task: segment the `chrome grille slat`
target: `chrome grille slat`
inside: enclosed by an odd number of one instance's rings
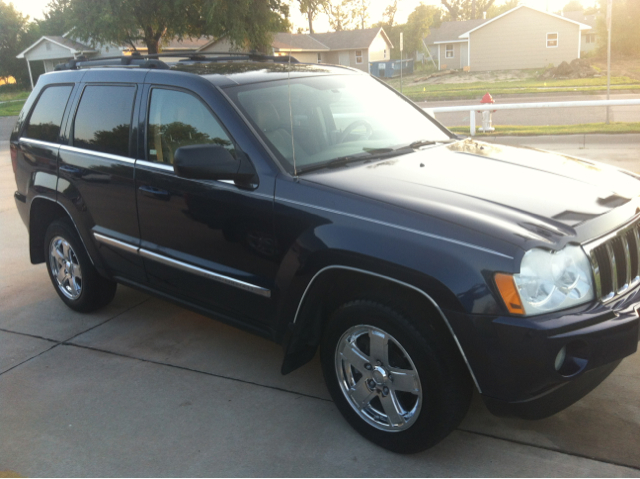
[[[596,298],[603,302],[609,301],[640,285],[640,219],[636,219],[633,223],[627,225],[612,233],[584,245],[582,245],[590,260],[593,274]]]
[[[626,233],[620,236],[620,240],[625,260],[625,276],[624,289],[628,288],[631,282],[632,277],[631,276],[631,256],[628,239],[628,232],[624,232]]]

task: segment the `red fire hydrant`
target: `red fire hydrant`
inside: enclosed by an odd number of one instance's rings
[[[482,116],[482,126],[481,131],[485,133],[495,131],[495,128],[492,127],[492,113],[497,110],[490,111],[486,110],[479,112]],[[481,100],[481,104],[491,104],[495,103],[491,95],[487,92]]]

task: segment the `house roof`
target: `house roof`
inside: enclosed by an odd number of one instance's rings
[[[570,11],[568,12],[564,12],[564,17],[577,22],[591,26],[593,29],[596,25],[597,18],[595,14],[589,15],[585,15],[583,11]]]
[[[494,18],[489,20],[474,28],[462,34],[461,34],[459,38],[469,38],[469,34],[493,22],[518,10],[522,8],[527,8],[531,10],[551,16],[580,26],[580,30],[584,30],[591,29],[590,25],[583,24],[565,17],[554,14],[540,10],[534,8],[526,5],[518,5],[518,6]]]
[[[459,36],[464,33],[481,25],[489,21],[485,19],[475,19],[477,20],[457,21],[443,22],[439,28],[431,29],[430,34],[424,39],[426,44],[431,44],[452,41],[460,41]]]
[[[282,33],[275,33],[272,45],[273,47],[281,50],[310,50],[314,51],[321,50],[329,50],[329,47],[308,34],[292,34],[284,32]]]
[[[69,50],[71,54],[79,52],[91,52],[96,51],[91,47],[83,44],[73,40],[60,36],[43,36],[37,41],[19,54],[16,57],[22,59],[26,53],[33,49],[41,43],[45,41],[48,41]]]
[[[343,30],[339,32],[321,33],[314,33],[312,37],[327,46],[332,50],[350,50],[354,48],[368,48],[381,30],[389,43],[391,43],[384,32],[381,28],[366,28],[363,30]]]

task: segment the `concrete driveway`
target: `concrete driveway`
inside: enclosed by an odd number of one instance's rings
[[[280,346],[120,285],[115,301],[101,312],[84,316],[66,308],[52,289],[44,265],[30,265],[27,248],[27,232],[18,215],[12,198],[15,186],[6,142],[0,142],[0,411],[0,476],[14,474],[25,476],[511,476],[593,476],[640,477],[640,353],[629,358],[600,386],[580,402],[552,417],[538,422],[491,417],[477,396],[462,426],[438,446],[421,454],[403,457],[380,449],[360,437],[346,424],[328,397],[317,360],[286,377],[279,374],[282,352]]]

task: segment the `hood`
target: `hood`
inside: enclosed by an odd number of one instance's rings
[[[522,239],[554,243],[565,237],[577,238],[577,228],[631,201],[640,194],[640,182],[634,174],[609,166],[554,153],[527,148],[502,146],[467,139],[453,144],[437,146],[386,160],[365,164],[357,164],[304,176],[306,180],[380,201],[505,238],[505,233]]]

